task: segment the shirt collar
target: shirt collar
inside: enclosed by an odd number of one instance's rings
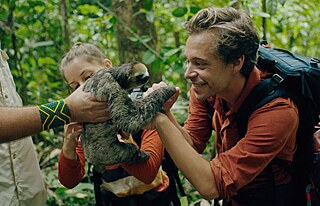
[[[244,101],[251,92],[255,86],[259,83],[261,79],[259,70],[255,67],[254,68],[247,79],[243,90],[240,96],[232,108],[230,108],[229,112],[226,113],[229,113],[238,112]],[[216,96],[215,101],[214,108],[218,111],[224,110],[223,109],[223,101],[221,98],[217,97]]]

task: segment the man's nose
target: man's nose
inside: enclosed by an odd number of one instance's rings
[[[192,64],[188,64],[186,68],[185,74],[184,75],[186,79],[190,79],[196,76],[197,76],[197,74],[195,70],[193,68]]]

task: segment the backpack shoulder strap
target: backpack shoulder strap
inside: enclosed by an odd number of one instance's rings
[[[245,100],[237,114],[237,118],[240,136],[244,137],[245,134],[247,129],[247,125],[249,118],[254,111],[273,100],[274,99],[280,97],[291,97],[292,95],[286,90],[282,87],[278,85],[284,80],[280,75],[276,74],[275,74],[270,78],[268,78],[262,81],[256,86]]]

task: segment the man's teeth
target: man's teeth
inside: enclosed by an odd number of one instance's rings
[[[206,85],[206,83],[193,83],[193,86],[196,87],[200,87]]]

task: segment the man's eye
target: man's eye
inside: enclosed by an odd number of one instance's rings
[[[206,63],[202,62],[196,62],[196,66],[200,68],[204,68],[208,65]]]
[[[196,65],[199,66],[203,66],[205,64],[201,62],[196,62]]]

